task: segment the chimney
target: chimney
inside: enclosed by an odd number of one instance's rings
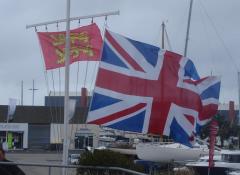
[[[87,103],[88,104],[87,102],[88,100],[87,93],[88,95],[87,88],[83,87],[82,86],[81,91],[80,106],[83,107],[87,107]]]
[[[229,113],[228,114],[230,123],[230,127],[232,127],[234,121],[235,115],[234,102],[235,101],[229,101]]]

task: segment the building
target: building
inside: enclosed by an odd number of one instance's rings
[[[6,118],[8,110],[8,105],[0,105],[0,143],[5,142],[7,136],[8,147],[11,149],[61,149],[63,141],[63,122],[64,118],[63,103],[64,99],[63,96],[49,96],[45,98],[45,106],[17,106],[15,112],[13,116],[13,120],[7,123]],[[75,97],[74,96],[70,99],[76,99],[76,109],[72,119],[70,119],[69,124],[68,130],[70,141],[70,149],[81,149],[87,146],[92,146],[97,147],[101,129],[95,125],[86,125],[85,123],[88,110],[88,107],[80,107],[80,102],[81,100],[79,96]],[[219,114],[227,119],[228,119],[228,109],[227,105],[220,105],[219,110]],[[235,110],[235,116],[238,116],[238,112],[239,111]],[[89,100],[90,97],[86,98]]]
[[[7,123],[6,119],[8,107],[7,105],[0,105],[0,142],[5,142],[7,136],[8,147],[11,149],[53,149],[62,147],[63,135],[63,124],[64,118],[63,107],[51,106],[17,106],[15,113],[13,117],[13,120]],[[76,109],[73,118],[69,122],[69,132],[68,130],[70,141],[70,149],[78,149],[83,148],[88,145],[96,146],[96,141],[94,141],[93,137],[97,137],[99,127],[91,125],[85,125],[86,115],[88,108],[84,108],[76,107]],[[82,134],[85,133],[85,136]]]

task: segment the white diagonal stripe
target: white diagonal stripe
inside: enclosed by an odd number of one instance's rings
[[[146,60],[144,56],[140,53],[138,49],[136,49],[132,43],[124,37],[118,34],[111,32],[110,32],[112,36],[125,51],[131,56],[142,69],[146,72],[153,71],[154,67],[149,63]]]
[[[127,65],[128,68],[134,70],[134,68],[120,55],[122,54],[119,54],[116,50],[106,38],[105,42],[110,49],[117,55],[117,58],[118,56],[120,60],[126,65]]]

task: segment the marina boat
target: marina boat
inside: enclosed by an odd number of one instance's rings
[[[136,149],[137,148],[133,147],[133,145],[128,142],[121,140],[117,140],[117,137],[113,142],[112,139],[109,143],[109,140],[107,143],[109,144],[105,144],[106,148],[107,149],[112,151],[122,153],[120,154],[132,155],[136,155]],[[101,140],[101,144],[103,144],[103,140]],[[104,141],[105,143],[107,142],[105,141]]]
[[[100,131],[99,135],[98,144],[99,146],[103,146],[107,147],[116,141],[116,133],[115,135],[114,130],[109,130],[105,128],[104,129]]]
[[[136,151],[138,158],[149,161],[158,162],[162,162],[164,163],[176,161],[174,162],[181,162],[193,160],[197,160],[201,157],[200,156],[208,154],[208,150],[207,146],[198,146],[191,148],[181,144],[177,143],[160,143],[156,142],[158,143],[140,143],[136,145]]]
[[[210,174],[213,175],[228,175],[230,171],[239,171],[240,169],[240,152],[239,150],[237,151],[223,150],[219,156],[214,156],[214,168],[213,166],[210,170]],[[199,160],[199,161],[186,164],[187,167],[193,168],[196,173],[203,175],[207,175],[208,173],[208,157],[204,157],[200,159]]]
[[[120,135],[117,135],[114,130],[105,128],[100,132],[99,140],[98,141],[98,145],[101,147],[106,147],[104,148],[112,151],[117,152],[118,152],[122,154],[132,155],[136,155],[136,150],[132,143],[130,142],[130,138],[125,137]]]

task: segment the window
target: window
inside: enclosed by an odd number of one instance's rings
[[[75,149],[83,149],[88,146],[93,147],[93,136],[75,136]]]

